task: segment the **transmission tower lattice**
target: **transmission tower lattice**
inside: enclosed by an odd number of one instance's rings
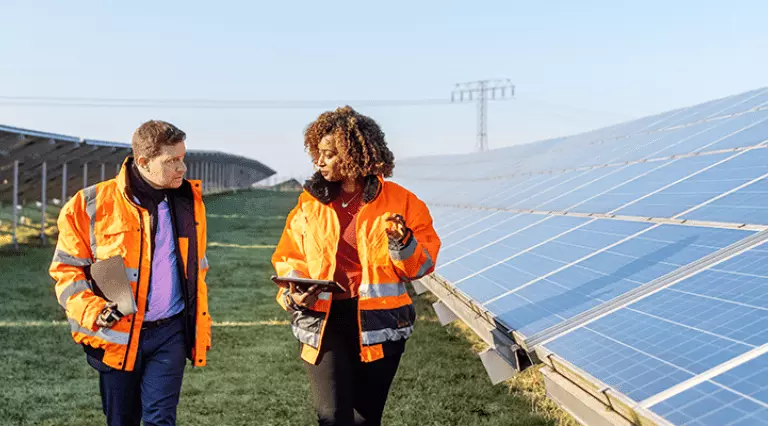
[[[454,103],[458,102],[462,103],[477,100],[477,144],[476,148],[480,151],[488,151],[487,118],[488,100],[506,100],[514,98],[515,87],[509,79],[489,79],[457,84],[451,94],[451,102]]]

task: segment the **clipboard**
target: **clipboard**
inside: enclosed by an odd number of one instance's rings
[[[94,284],[101,292],[108,301],[117,303],[117,311],[122,315],[128,315],[133,314],[137,311],[137,307],[122,257],[118,255],[104,260],[98,261],[90,266],[90,274]]]

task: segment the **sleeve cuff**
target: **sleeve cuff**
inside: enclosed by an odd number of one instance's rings
[[[392,259],[396,261],[404,261],[411,257],[416,250],[417,242],[411,230],[407,228],[406,234],[401,241],[389,240],[389,246],[388,246]]]

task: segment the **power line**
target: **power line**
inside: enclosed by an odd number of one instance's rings
[[[364,100],[260,100],[214,99],[151,99],[70,97],[0,96],[0,105],[19,106],[66,107],[93,108],[166,108],[213,109],[312,109],[343,105],[353,105],[357,107],[396,107],[450,105],[449,99]]]
[[[439,106],[452,104],[451,100],[437,98],[387,100],[268,100],[248,99],[244,100],[235,99],[177,98],[123,98],[24,96],[0,96],[0,106],[30,107],[79,108],[148,108],[171,109],[217,109],[221,110],[232,109],[316,109],[336,107],[342,105],[349,105],[372,108],[399,107]],[[554,110],[569,111],[578,115],[608,115],[631,120],[636,117],[621,112],[613,111],[602,111],[566,105],[525,97],[516,98],[521,102],[552,109],[557,114]],[[459,102],[466,102],[478,98],[479,92],[471,99],[469,92],[465,92],[467,100],[459,99]],[[484,110],[482,115],[486,115],[488,110]],[[494,100],[492,91],[490,100]]]

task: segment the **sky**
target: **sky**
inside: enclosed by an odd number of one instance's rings
[[[303,129],[322,112],[341,105],[330,103],[321,107],[280,109],[73,107],[23,104],[8,97],[51,97],[117,99],[200,99],[217,100],[344,101],[379,122],[397,159],[470,151],[476,146],[476,106],[472,103],[391,107],[353,101],[448,99],[456,83],[492,78],[508,78],[516,85],[516,99],[490,102],[488,120],[489,146],[495,148],[571,134],[762,87],[768,86],[768,1],[560,1],[538,2],[498,1],[389,1],[385,2],[309,1],[135,1],[128,2],[3,0],[0,30],[0,124],[90,138],[128,143],[135,127],[149,119],[164,119],[186,131],[188,149],[218,150],[259,160],[286,176],[306,177],[313,169],[303,147]]]

